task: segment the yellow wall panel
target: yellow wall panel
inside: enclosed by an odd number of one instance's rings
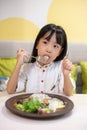
[[[60,0],[62,1],[58,0],[53,0],[48,13],[48,18],[47,18],[48,23],[52,23],[52,22],[57,24],[63,26],[67,33],[69,43],[70,42],[87,42],[87,35],[86,37],[87,33],[87,0]]]
[[[27,20],[20,18],[7,18],[9,19],[2,20],[0,23],[0,40],[34,40],[35,39],[37,34],[39,30],[39,28],[31,22]]]

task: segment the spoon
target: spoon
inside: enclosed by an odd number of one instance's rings
[[[37,61],[43,64],[45,64],[49,58],[48,56],[35,56],[37,57],[33,56],[30,56],[30,58],[35,58],[36,60]],[[25,55],[23,59],[24,63],[28,63],[29,61],[29,57],[28,59]]]

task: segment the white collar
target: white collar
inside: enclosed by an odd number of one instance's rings
[[[42,68],[47,68],[51,66],[53,66],[54,63],[52,62],[49,64],[41,66],[36,60],[35,64],[37,67]]]

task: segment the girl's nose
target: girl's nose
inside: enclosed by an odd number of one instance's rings
[[[52,47],[53,46],[49,45],[46,50],[47,52],[51,53],[52,51]]]

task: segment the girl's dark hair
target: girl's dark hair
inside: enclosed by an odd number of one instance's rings
[[[36,47],[38,44],[40,39],[48,32],[50,32],[49,36],[47,38],[45,38],[49,41],[54,33],[56,34],[56,40],[58,44],[62,46],[63,49],[60,55],[56,58],[54,62],[58,61],[63,59],[66,54],[67,50],[67,38],[66,34],[64,30],[61,26],[58,26],[54,24],[48,24],[46,25],[41,29],[36,38],[33,49],[32,54],[33,56],[37,56],[37,54],[38,56]],[[35,60],[33,57],[31,60],[32,63],[36,61]]]

